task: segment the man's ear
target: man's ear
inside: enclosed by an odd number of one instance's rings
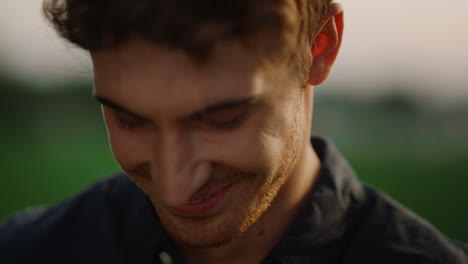
[[[316,36],[314,42],[312,44],[311,51],[313,59],[311,67],[310,67],[308,84],[315,86],[320,84],[326,80],[337,56],[341,45],[344,25],[343,16],[343,10],[340,4],[334,3],[330,6],[327,16]]]

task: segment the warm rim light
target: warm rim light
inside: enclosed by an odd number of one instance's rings
[[[345,9],[346,27],[342,50],[329,80],[325,85],[327,90],[340,93],[352,90],[352,94],[383,93],[387,82],[391,82],[412,87],[416,95],[422,93],[437,98],[468,98],[468,89],[464,88],[468,82],[468,76],[465,72],[468,67],[468,35],[466,29],[468,18],[464,13],[468,8],[468,2],[464,0],[430,1],[418,0],[409,1],[401,0],[387,1],[365,0],[336,0],[343,4]],[[0,10],[8,10],[0,15],[0,60],[5,68],[20,72],[28,78],[40,81],[55,80],[65,77],[76,77],[91,76],[91,65],[85,53],[81,52],[69,45],[64,44],[45,23],[40,14],[40,1],[0,1]],[[340,87],[346,88],[344,91]]]

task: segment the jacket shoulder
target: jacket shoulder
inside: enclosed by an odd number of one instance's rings
[[[119,174],[97,183],[75,196],[49,208],[28,209],[13,216],[0,226],[0,263],[21,263],[38,259],[46,260],[50,263],[83,263],[90,262],[88,258],[92,256],[101,256],[105,261],[106,256],[104,248],[117,248],[114,226],[110,220],[115,216],[119,206],[119,202],[115,193],[126,192],[129,196],[140,191],[125,175]],[[119,250],[112,251],[117,253]]]
[[[421,263],[436,264],[464,264],[468,263],[468,247],[456,241],[450,240],[428,222],[423,219],[382,193],[369,187],[366,187],[366,209],[363,210],[360,220],[345,256],[349,263],[355,263],[351,260],[360,260],[360,263],[408,263],[417,264]]]

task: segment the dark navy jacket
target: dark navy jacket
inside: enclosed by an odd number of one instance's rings
[[[347,264],[351,263],[392,264],[406,263],[411,264],[427,263],[450,264],[468,264],[468,248],[460,243],[448,239],[431,225],[381,193],[360,183],[347,163],[331,143],[319,138],[313,138],[312,143],[322,162],[322,170],[315,188],[308,199],[308,205],[284,237],[271,251],[263,263],[288,263]],[[94,185],[80,194],[53,207],[26,211],[15,216],[0,226],[0,264],[41,263],[53,264],[58,263],[70,264],[79,263],[110,263],[114,264],[131,263],[142,264],[179,262],[175,247],[161,226],[151,204],[143,192],[125,174],[118,174]]]

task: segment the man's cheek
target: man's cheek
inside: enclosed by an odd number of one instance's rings
[[[109,140],[112,152],[116,160],[125,172],[129,173],[137,167],[144,163],[150,162],[150,156],[146,147],[140,143],[136,142],[130,138],[122,135],[117,131],[109,131]]]
[[[226,160],[233,166],[243,171],[255,173],[268,171],[271,166],[276,155],[272,150],[272,145],[271,138],[267,137],[261,137],[258,133],[254,136],[252,135],[243,137],[241,141],[232,142],[227,146],[223,146],[222,149],[227,149],[224,151],[229,151]]]
[[[260,116],[263,118],[257,118],[250,127],[229,141],[229,148],[222,147],[228,151],[230,151],[230,155],[240,164],[240,166],[248,171],[260,171],[264,172],[273,166],[274,166],[280,155],[282,143],[280,138],[276,131],[268,129],[268,116]]]

